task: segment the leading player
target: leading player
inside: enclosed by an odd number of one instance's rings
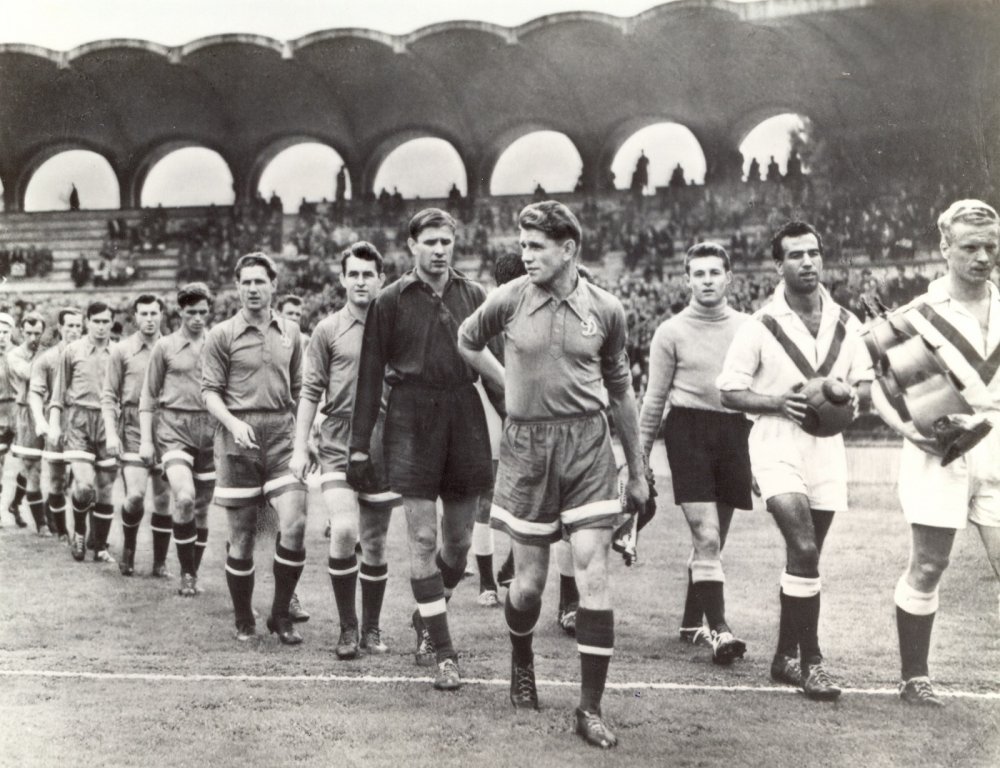
[[[9,373],[16,392],[17,414],[17,431],[11,453],[21,460],[22,470],[17,477],[18,488],[11,506],[16,510],[20,502],[20,496],[23,492],[39,536],[47,537],[52,534],[47,523],[40,483],[43,438],[36,434],[27,400],[32,366],[39,353],[40,342],[45,330],[45,319],[36,312],[26,312],[21,320],[22,343],[7,354]]]
[[[505,613],[512,646],[510,699],[516,708],[538,708],[532,641],[548,570],[549,546],[568,530],[580,595],[576,634],[581,666],[581,697],[576,713],[576,730],[589,744],[610,749],[618,739],[602,718],[601,701],[614,644],[614,619],[609,588],[608,561],[613,531],[622,521],[615,460],[605,408],[609,408],[617,426],[628,467],[626,495],[637,508],[646,502],[649,492],[638,433],[637,414],[626,352],[626,316],[620,300],[579,277],[577,263],[583,231],[573,212],[559,202],[547,201],[527,206],[519,215],[521,254],[528,274],[496,289],[460,329],[460,348],[464,358],[498,387],[505,386],[506,418],[490,523],[511,535],[516,573],[506,596]],[[505,333],[505,368],[486,347],[487,340]]]

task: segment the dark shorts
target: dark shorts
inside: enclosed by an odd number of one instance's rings
[[[292,455],[295,426],[293,414],[282,411],[246,411],[233,414],[253,428],[258,448],[242,448],[237,446],[230,432],[221,426],[214,433],[214,458],[217,476],[214,497],[215,503],[223,507],[236,508],[255,506],[291,491],[305,492],[305,486],[288,471]]]
[[[742,509],[752,509],[751,486],[752,479],[748,446],[748,438],[752,423],[741,414],[698,409],[672,407],[668,413],[664,430],[666,448],[676,503],[699,502],[718,502]]]
[[[321,489],[324,491],[332,489],[350,489],[346,477],[349,455],[349,443],[351,432],[351,419],[343,417],[328,417],[321,423],[318,443]],[[358,500],[370,508],[388,511],[399,505],[401,498],[399,494],[391,491],[383,458],[384,413],[380,413],[371,436],[369,453],[378,481],[378,488],[372,492],[358,493]]]
[[[64,453],[64,438],[60,438],[59,444],[53,442],[49,437],[45,437],[42,459],[49,463],[50,478],[55,473],[60,478],[64,478],[67,469],[68,463]],[[66,416],[64,412],[59,411],[61,431],[64,436],[65,434]],[[48,415],[51,420],[51,409]]]
[[[388,470],[390,487],[403,496],[432,500],[436,499],[453,500],[479,494],[489,490],[493,483],[491,451],[486,419],[478,393],[472,383],[449,391],[411,384],[393,386],[387,411],[384,441],[385,460]]]
[[[117,470],[118,460],[107,453],[106,436],[103,418],[100,409],[70,406],[66,412],[64,422],[63,454],[66,461],[90,463],[95,465],[98,470],[112,472]]]
[[[34,421],[29,406],[23,404],[18,406],[16,436],[11,450],[14,455],[29,461],[37,461],[41,459],[44,447],[44,439],[35,433]]]
[[[141,435],[138,405],[122,405],[119,421],[119,435],[122,446],[121,463],[126,466],[146,467],[139,454],[139,449],[141,441]]]
[[[500,447],[500,457],[491,512],[491,527],[505,531],[513,538],[524,543],[541,545],[558,541],[563,534],[586,528],[614,528],[625,521],[620,498],[617,470],[607,419],[602,412],[571,419],[523,422],[505,421]]]
[[[162,409],[157,412],[155,419],[155,438],[159,457],[164,469],[174,465],[183,465],[190,469],[196,482],[215,482],[214,443],[216,422],[206,411],[187,411],[168,409]]]
[[[0,402],[0,456],[5,455],[9,450],[16,436],[16,405],[13,400]]]

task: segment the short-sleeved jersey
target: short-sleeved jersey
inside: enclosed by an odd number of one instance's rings
[[[616,297],[585,280],[578,280],[576,287],[566,298],[560,299],[522,276],[500,287],[488,296],[485,303],[460,328],[460,339],[472,349],[483,349],[493,336],[503,333],[506,377],[505,396],[508,417],[517,420],[544,420],[571,417],[602,410],[608,405],[608,395],[620,397],[631,388],[631,375],[626,353],[626,322],[624,308]]]
[[[61,341],[55,345],[45,350],[37,356],[32,366],[29,384],[29,391],[39,396],[45,406],[47,413],[53,393],[56,375],[60,362],[62,353],[66,345]]]
[[[31,367],[39,352],[32,353],[25,349],[22,344],[7,352],[8,376],[15,392],[16,403],[23,405],[27,405],[27,394],[29,387]]]
[[[140,411],[152,412],[160,408],[196,412],[205,410],[201,390],[203,354],[207,338],[190,339],[181,329],[159,339],[152,348],[139,402]]]
[[[0,402],[11,401],[15,399],[16,393],[7,356],[7,353],[0,353]]]
[[[271,312],[263,328],[258,328],[247,321],[244,311],[240,310],[236,315],[212,328],[208,335],[203,354],[202,396],[212,392],[218,395],[230,411],[256,410],[273,411],[293,409],[300,393],[302,377],[302,348],[299,340],[300,330],[298,325]]]
[[[140,333],[136,332],[112,346],[101,396],[101,405],[103,409],[116,411],[122,406],[138,406],[144,378],[152,349],[159,336],[149,341]]]
[[[783,282],[776,287],[772,300],[755,313],[752,321],[744,323],[738,330],[726,356],[717,384],[721,391],[750,390],[761,395],[782,395],[804,381],[804,376],[772,333],[759,319],[764,315],[771,315],[814,369],[821,366],[835,340],[837,326],[842,317],[842,310],[825,289],[820,286],[822,312],[818,336],[814,337],[787,303]],[[844,312],[846,333],[828,376],[854,384],[874,379],[872,362],[861,337],[862,325],[853,314]]]
[[[325,318],[316,326],[308,346],[302,392],[303,399],[316,403],[326,396],[323,412],[326,416],[350,419],[353,409],[358,368],[365,322],[365,316],[348,302],[343,308]]]
[[[110,358],[110,345],[105,345],[100,347],[94,344],[89,337],[83,337],[66,346],[61,356],[53,389],[52,406],[65,408],[71,406],[100,409],[100,398]]]

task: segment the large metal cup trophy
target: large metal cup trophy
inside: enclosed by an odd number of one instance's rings
[[[871,320],[863,335],[875,367],[876,379],[887,399],[904,421],[910,421],[921,434],[936,441],[943,453],[942,466],[946,466],[973,448],[991,431],[992,425],[983,417],[976,414],[963,395],[964,385],[946,365],[937,347],[917,330],[902,314],[890,315],[883,304],[862,298],[863,305]]]

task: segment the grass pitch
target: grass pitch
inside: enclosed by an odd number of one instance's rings
[[[1000,764],[1000,621],[997,614],[997,585],[974,530],[959,534],[942,588],[931,658],[932,677],[947,699],[944,711],[925,711],[903,706],[893,694],[898,669],[892,593],[907,558],[908,534],[890,487],[852,487],[852,509],[835,520],[821,564],[824,582],[820,636],[830,670],[849,687],[837,704],[815,703],[769,682],[768,668],[776,635],[778,577],[783,565],[783,544],[775,526],[764,511],[737,512],[725,553],[728,619],[748,645],[747,658],[726,669],[712,665],[708,650],[682,646],[676,638],[684,596],[689,537],[681,512],[670,502],[669,479],[661,478],[660,512],[640,541],[640,563],[629,570],[614,560],[617,641],[604,708],[621,744],[608,754],[587,747],[570,732],[579,670],[574,644],[554,624],[559,582],[552,574],[535,642],[542,712],[514,713],[507,700],[509,648],[501,611],[477,607],[477,578],[464,581],[449,605],[453,631],[468,684],[455,694],[432,691],[427,672],[414,666],[404,520],[397,511],[390,530],[390,579],[382,618],[391,655],[339,663],[332,652],[338,635],[317,496],[313,494],[307,542],[309,564],[297,591],[314,618],[301,627],[306,643],[291,649],[266,636],[248,647],[235,643],[224,571],[225,520],[214,518],[200,580],[207,593],[193,600],[176,596],[177,580],[152,580],[148,523],[143,523],[135,578],[122,578],[115,566],[74,563],[66,547],[14,528],[4,501],[0,539],[0,765],[7,766],[555,766],[605,765],[752,766],[995,766]],[[258,543],[255,606],[266,617],[272,592],[270,540]],[[117,523],[111,538],[113,554],[121,551]],[[498,534],[496,566],[508,545]]]

